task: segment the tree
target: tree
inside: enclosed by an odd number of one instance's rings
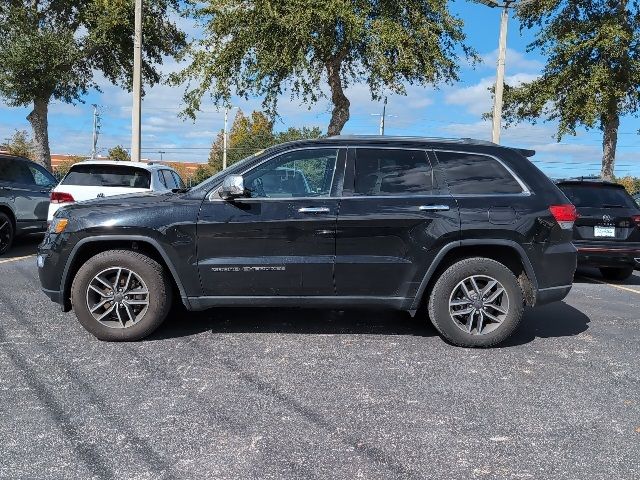
[[[96,73],[101,73],[109,82],[129,88],[132,83],[134,22],[134,2],[130,0],[7,0],[0,2],[0,94],[12,106],[34,106],[28,118],[33,130],[35,160],[50,169],[50,154],[48,134],[48,108],[52,99],[68,103],[81,102],[84,95],[91,89],[99,87],[94,78]],[[176,56],[186,44],[185,36],[169,18],[182,7],[180,0],[146,0],[145,5],[144,26],[143,79],[148,84],[155,84],[161,79],[155,65],[162,63],[164,56]]]
[[[0,146],[1,149],[7,151],[9,154],[31,159],[33,158],[34,147],[33,142],[26,130],[15,130],[14,134],[10,137],[6,139],[5,143]]]
[[[121,145],[118,145],[108,150],[108,159],[116,161],[130,161],[131,159],[129,152]]]
[[[229,133],[227,153],[227,165],[229,166],[246,157],[259,152],[271,146],[289,141],[314,138],[318,138],[322,133],[319,127],[290,128],[282,132],[273,133],[274,124],[265,113],[254,111],[249,118],[240,110],[238,110]],[[209,164],[212,174],[222,170],[223,162],[223,130],[217,136],[212,146],[209,158]]]
[[[213,175],[210,166],[205,164],[203,164],[198,166],[192,178],[193,184],[198,184],[204,181]]]
[[[568,134],[575,135],[577,127],[598,128],[603,132],[603,150],[601,176],[606,179],[613,179],[620,116],[636,113],[640,98],[640,14],[638,3],[625,0],[539,0],[522,6],[518,11],[524,29],[538,29],[534,42],[527,47],[529,51],[539,49],[548,59],[541,76],[534,81],[506,90],[504,114],[508,125],[521,121],[558,121],[557,140]]]
[[[189,82],[185,97],[187,116],[195,117],[205,93],[210,92],[215,104],[228,103],[233,92],[247,99],[251,95],[264,96],[263,107],[272,116],[276,115],[278,96],[287,90],[306,103],[316,103],[323,95],[322,85],[328,84],[333,109],[328,129],[329,136],[338,135],[349,118],[350,102],[343,91],[349,84],[363,82],[368,85],[373,99],[380,99],[384,90],[405,94],[405,83],[431,84],[457,80],[459,47],[467,58],[476,57],[472,50],[463,43],[462,21],[450,14],[445,0],[207,0],[195,9],[195,15],[205,26],[203,38],[194,42],[189,50],[192,61],[188,67],[172,77],[173,83]]]

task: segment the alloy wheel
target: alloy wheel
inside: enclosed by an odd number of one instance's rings
[[[451,318],[458,327],[465,332],[474,335],[482,335],[490,333],[499,327],[506,317],[509,311],[509,299],[505,288],[500,282],[490,276],[482,275],[474,275],[466,278],[457,284],[452,293],[449,300],[449,310]]]
[[[110,328],[128,328],[134,325],[143,318],[149,307],[149,291],[145,283],[139,275],[132,270],[122,267],[113,267],[96,274],[89,284],[86,291],[86,300],[89,311],[95,320]]]

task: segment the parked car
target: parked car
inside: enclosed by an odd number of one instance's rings
[[[47,219],[51,221],[55,212],[62,206],[79,201],[125,194],[147,192],[151,191],[164,192],[174,189],[185,189],[185,184],[179,175],[174,169],[162,164],[119,161],[84,161],[73,165],[60,183],[51,193],[51,202]]]
[[[621,185],[597,179],[587,179],[580,178],[559,181],[558,186],[577,208],[579,217],[575,223],[574,234],[574,243],[578,250],[578,261],[581,265],[597,267],[606,279],[622,281],[631,276],[640,259],[640,209],[633,199]]]
[[[0,154],[0,255],[6,253],[11,247],[17,235],[31,233],[44,232],[47,227],[47,214],[50,192],[56,183],[55,178],[43,167],[27,159],[5,154]]]
[[[175,297],[189,311],[220,306],[370,307],[398,309],[429,317],[442,336],[458,346],[493,346],[510,336],[520,321],[525,305],[539,305],[563,299],[570,290],[576,265],[576,250],[571,241],[576,211],[556,185],[525,158],[534,152],[508,148],[482,141],[350,136],[282,144],[240,162],[191,189],[160,194],[150,193],[81,203],[58,210],[38,254],[39,275],[45,293],[67,311],[73,308],[80,323],[100,340],[136,340],[150,334],[163,322]]]

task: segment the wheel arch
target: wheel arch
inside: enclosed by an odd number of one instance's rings
[[[12,222],[14,230],[15,233],[17,229],[17,219],[15,214],[12,208],[8,205],[4,204],[0,204],[0,212],[4,213],[9,217]]]
[[[147,255],[155,260],[167,270],[173,287],[180,297],[186,308],[191,309],[186,292],[174,265],[164,249],[155,239],[142,236],[116,235],[101,236],[85,238],[76,244],[68,258],[62,275],[61,289],[64,311],[71,311],[70,295],[73,279],[80,268],[88,259],[97,254],[107,250],[122,249],[136,251]]]
[[[412,312],[417,310],[429,294],[435,282],[444,271],[454,263],[465,258],[474,257],[485,257],[498,261],[511,270],[518,279],[525,295],[526,305],[534,305],[538,288],[537,278],[530,260],[522,246],[512,240],[498,239],[475,239],[453,242],[445,245],[436,256],[425,275],[419,287],[411,307]]]

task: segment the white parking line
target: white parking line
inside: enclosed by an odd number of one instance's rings
[[[634,293],[640,295],[640,291],[636,290],[623,286],[615,284],[613,284],[603,281],[589,277],[582,277],[584,278],[591,281],[606,285],[622,290]]]
[[[10,263],[26,259],[35,257],[37,255],[33,254],[31,255],[30,255],[19,257],[12,258],[6,259],[0,259],[0,264]]]

